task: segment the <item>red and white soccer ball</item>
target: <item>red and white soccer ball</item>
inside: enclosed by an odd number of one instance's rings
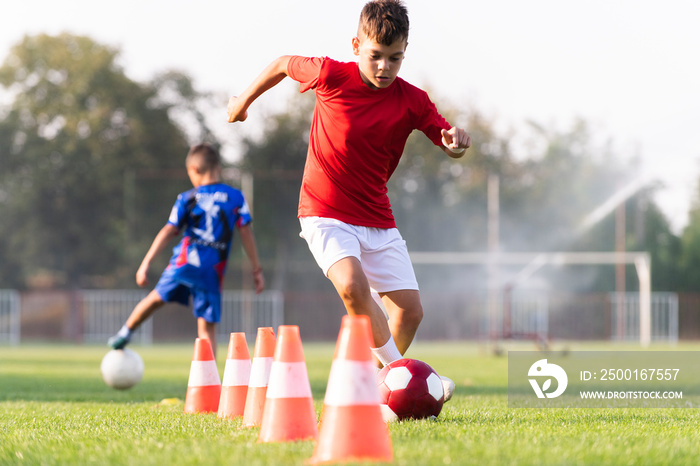
[[[419,360],[411,359],[400,359],[385,366],[378,374],[377,379],[380,396],[380,406],[385,422],[408,419],[420,419],[438,416],[444,403],[444,395],[442,381],[436,372],[427,364]]]

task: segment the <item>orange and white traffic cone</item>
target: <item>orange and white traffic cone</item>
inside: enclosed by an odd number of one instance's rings
[[[217,418],[227,418],[231,419],[243,416],[245,405],[251,368],[251,362],[245,334],[242,332],[230,333],[230,339],[224,373],[220,400],[218,410]]]
[[[278,330],[278,337],[272,365],[259,437],[258,442],[273,442],[315,439],[318,434],[317,420],[298,326],[294,325],[281,325]]]
[[[272,363],[275,351],[276,340],[272,326],[258,328],[254,352],[243,417],[242,427],[252,427],[261,425]]]
[[[221,393],[221,383],[211,344],[208,339],[197,338],[195,341],[193,359],[191,365],[185,402],[184,413],[204,413],[217,412]]]
[[[376,383],[376,368],[370,349],[372,343],[370,322],[368,316],[351,316],[347,315],[343,318],[328,382],[325,398],[318,443],[309,463],[316,464],[366,460],[373,461],[393,461],[393,452],[388,428],[381,415],[379,392]]]

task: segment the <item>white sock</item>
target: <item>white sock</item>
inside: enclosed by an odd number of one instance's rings
[[[128,337],[131,335],[132,331],[132,330],[128,328],[126,324],[118,331],[117,335],[118,335],[121,337]]]
[[[403,357],[399,351],[392,336],[390,336],[389,340],[382,346],[378,348],[371,348],[371,350],[380,362],[384,365],[390,364],[390,363],[403,358]]]

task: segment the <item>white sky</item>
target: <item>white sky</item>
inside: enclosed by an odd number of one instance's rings
[[[405,0],[411,19],[409,46],[400,76],[420,86],[429,85],[438,100],[453,99],[456,104],[472,106],[494,118],[503,127],[516,126],[529,119],[565,130],[576,116],[591,122],[604,138],[612,138],[617,152],[622,157],[642,156],[644,174],[663,181],[667,186],[656,198],[677,232],[686,224],[688,209],[700,172],[700,3],[695,0],[500,0],[486,1],[452,0]],[[199,0],[122,0],[116,3],[91,0],[25,0],[6,2],[0,8],[0,61],[24,34],[68,32],[87,35],[100,42],[121,48],[121,62],[130,78],[145,82],[158,72],[173,68],[189,73],[200,90],[222,91],[231,95],[241,91],[272,59],[283,54],[328,56],[341,60],[353,60],[350,44],[364,0]],[[261,109],[286,96],[278,91],[259,104]],[[225,102],[222,102],[222,131],[246,131],[246,126],[224,127]],[[296,88],[289,82],[281,87],[291,92]]]

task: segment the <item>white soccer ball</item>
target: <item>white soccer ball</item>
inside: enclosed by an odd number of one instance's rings
[[[101,365],[101,371],[103,379],[107,385],[113,388],[122,390],[130,388],[135,385],[142,379],[144,371],[144,363],[140,356],[134,351],[127,348],[119,350],[112,350],[107,353],[102,360]]]

